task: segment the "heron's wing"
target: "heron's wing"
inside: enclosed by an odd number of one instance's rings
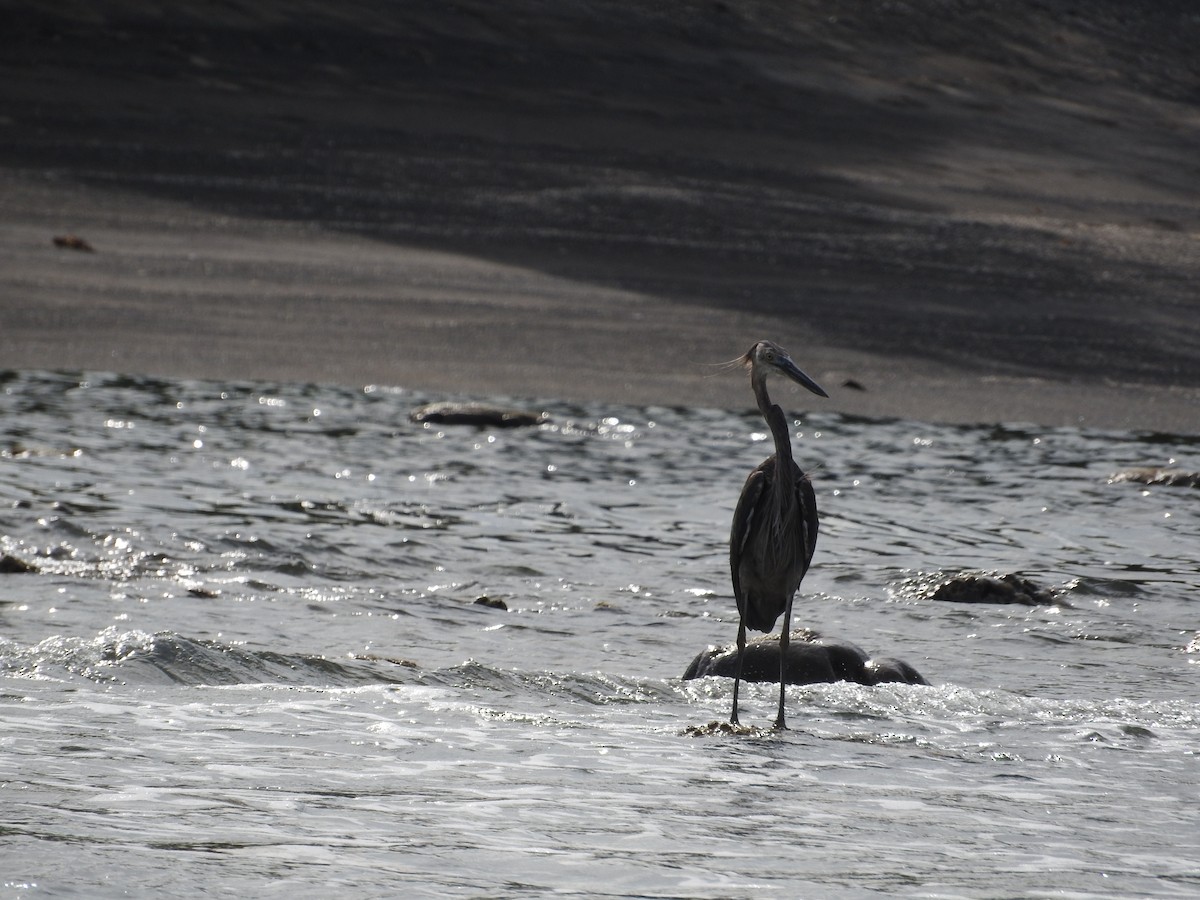
[[[805,562],[805,572],[811,562],[816,546],[819,524],[815,494],[810,479],[801,471],[797,467],[797,476],[795,484],[795,497],[798,505],[799,519],[801,525],[802,557]]]
[[[759,511],[760,501],[768,485],[768,475],[762,465],[751,472],[745,483],[733,516],[730,539],[730,563],[734,593],[740,609],[743,600],[739,574],[741,557],[755,522],[755,518]]]

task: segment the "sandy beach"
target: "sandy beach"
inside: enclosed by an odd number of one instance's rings
[[[1200,20],[1191,4],[765,2],[579,3],[316,3],[1,3],[0,150],[0,369],[80,369],[190,377],[399,385],[461,394],[743,408],[751,403],[743,378],[720,367],[764,336],[778,341],[831,393],[829,402],[790,392],[787,406],[951,422],[1024,422],[1200,433],[1200,64]],[[56,246],[62,235],[80,236],[91,250]]]

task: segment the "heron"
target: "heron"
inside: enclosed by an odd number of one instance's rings
[[[785,729],[785,671],[793,598],[811,562],[817,540],[818,516],[814,492],[810,480],[793,460],[789,429],[782,408],[772,403],[767,391],[767,376],[782,375],[824,398],[829,396],[815,381],[799,369],[784,349],[769,341],[758,341],[739,361],[748,371],[758,407],[772,434],[776,452],[751,472],[745,483],[735,510],[730,537],[730,566],[739,619],[731,725],[738,725],[738,694],[745,652],[747,627],[768,634],[782,613],[784,619],[780,639],[780,693],[775,729]]]

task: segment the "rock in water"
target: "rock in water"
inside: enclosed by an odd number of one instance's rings
[[[785,678],[788,684],[830,683],[844,681],[867,685],[886,683],[929,684],[913,666],[889,656],[872,660],[862,648],[851,642],[834,638],[813,637],[811,632],[792,632],[787,652]],[[747,642],[742,673],[742,680],[753,682],[778,682],[780,672],[779,641],[777,636],[767,635]],[[734,678],[737,662],[737,647],[733,646],[710,648],[697,655],[683,675],[684,680],[710,676]]]
[[[1161,485],[1185,487],[1200,487],[1200,473],[1186,471],[1178,469],[1144,468],[1124,470],[1109,477],[1109,483],[1131,482],[1149,485]]]
[[[8,554],[4,554],[0,559],[0,574],[23,574],[36,573],[39,569],[33,564]]]
[[[951,577],[937,585],[930,595],[930,599],[944,602],[1015,604],[1032,606],[1061,604],[1051,592],[1040,587],[1031,581],[1014,574],[998,575],[962,573]]]
[[[471,403],[451,402],[439,402],[425,405],[413,410],[409,417],[412,422],[454,425],[466,425],[507,428],[535,426],[548,420],[548,416],[542,412],[535,413],[523,410]]]

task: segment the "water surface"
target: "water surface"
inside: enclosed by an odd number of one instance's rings
[[[957,427],[804,413],[799,391],[777,397],[797,410],[795,453],[816,484],[822,527],[816,558],[796,603],[797,623],[910,661],[933,686],[816,685],[789,689],[789,732],[693,737],[686,729],[728,716],[728,680],[679,680],[693,654],[737,631],[725,553],[730,517],[745,474],[772,451],[758,416],[711,410],[574,406],[542,400],[549,424],[519,431],[412,425],[408,411],[434,397],[391,388],[174,381],[99,374],[8,373],[0,397],[0,552],[34,570],[0,575],[0,856],[4,893],[11,896],[382,895],[520,897],[550,892],[602,897],[1194,896],[1200,888],[1200,713],[1195,592],[1200,576],[1200,492],[1109,481],[1117,470],[1155,464],[1200,470],[1200,439],[1179,436],[1016,426]],[[968,571],[1020,572],[1056,594],[1042,607],[946,604],[929,599],[940,577]],[[744,692],[743,722],[770,724],[776,689],[752,684]]]

